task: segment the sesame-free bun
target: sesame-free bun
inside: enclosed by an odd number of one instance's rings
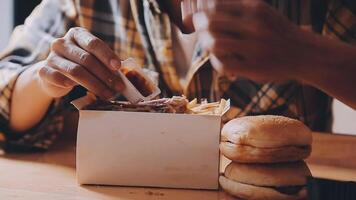
[[[225,125],[222,130],[222,136],[220,148],[223,155],[232,160],[237,162],[248,163],[263,163],[286,162],[301,160],[309,156],[311,152],[312,135],[310,129],[301,122],[297,120],[281,116],[264,115],[262,116],[248,116],[239,118],[232,120]]]
[[[220,185],[225,191],[234,196],[245,199],[262,199],[285,200],[305,199],[307,195],[306,186],[307,177],[312,175],[311,174],[307,166],[302,160],[298,162],[288,163],[264,164],[247,164],[235,163],[233,162],[228,165],[225,170],[224,176],[220,176],[219,181]],[[291,187],[293,191],[291,193]]]
[[[311,175],[310,171],[308,167],[304,161],[299,161],[297,162],[282,163],[264,164],[246,164],[231,162],[225,169],[224,175],[232,180],[253,185],[264,186],[271,186],[276,187],[283,186],[306,185],[306,177]]]

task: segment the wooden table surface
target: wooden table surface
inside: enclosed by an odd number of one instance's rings
[[[63,135],[50,151],[43,153],[19,154],[6,155],[0,158],[0,199],[70,199],[140,199],[184,199],[227,200],[233,198],[220,191],[183,190],[171,189],[148,188],[95,186],[81,186],[77,184],[75,176],[75,136]],[[312,155],[307,162],[314,176],[335,179],[356,181],[356,160],[354,156],[356,152],[356,137],[334,135],[315,133],[314,138],[313,151]],[[225,165],[228,161],[224,160],[221,165]]]

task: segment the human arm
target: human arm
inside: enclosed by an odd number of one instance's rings
[[[95,94],[104,98],[111,98],[118,92],[122,91],[123,85],[120,78],[113,73],[120,64],[114,52],[102,41],[82,28],[71,28],[64,37],[54,40],[51,45],[50,53],[46,60],[35,64],[19,76],[14,89],[12,104],[12,111],[10,121],[10,125],[13,130],[20,131],[24,131],[38,123],[43,117],[52,100],[64,96],[70,92],[74,86],[81,85]],[[30,102],[24,99],[32,99]]]
[[[339,99],[355,109],[356,107],[356,94],[352,92],[355,81],[353,77],[356,72],[356,47],[350,45],[339,41],[329,39],[308,31],[303,30],[291,22],[263,1],[259,0],[246,0],[234,1],[229,0],[225,1],[215,1],[214,8],[207,12],[198,13],[194,15],[194,22],[196,30],[199,32],[201,42],[204,48],[210,51],[212,54],[211,60],[214,67],[218,70],[232,77],[242,76],[259,81],[278,81],[291,79],[305,82],[318,88],[328,93],[329,95]]]
[[[91,54],[86,53],[81,57],[81,61],[75,62],[71,59],[67,59],[62,56],[54,56],[54,54],[66,53],[66,48],[61,48],[65,37],[70,38],[66,33],[73,24],[75,19],[75,8],[72,0],[62,0],[58,1],[44,0],[33,12],[23,25],[16,28],[8,46],[0,55],[0,148],[5,149],[13,149],[14,145],[18,149],[32,149],[32,147],[46,149],[59,133],[62,126],[62,118],[59,112],[64,111],[66,98],[60,98],[67,94],[77,82],[66,76],[62,73],[48,73],[65,69],[69,65],[62,65],[59,61],[76,63],[75,66],[80,66],[82,62],[87,62],[87,68],[99,62],[98,67],[103,67],[106,71],[108,63],[104,64]],[[91,88],[88,85],[80,84],[99,96],[103,96],[104,89],[100,90]],[[102,43],[96,38],[91,40],[99,51]],[[118,77],[112,77],[110,84],[114,84]],[[109,88],[104,81],[100,80],[101,86],[105,84],[105,89]],[[65,82],[70,82],[70,87],[63,87]],[[97,71],[96,81],[102,77]],[[108,56],[113,51],[107,51]],[[59,70],[54,70],[55,66]],[[113,91],[114,87],[109,89]]]

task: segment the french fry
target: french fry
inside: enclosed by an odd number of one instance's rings
[[[187,108],[190,109],[191,109],[197,106],[197,99],[196,98],[194,99],[187,104]]]
[[[200,104],[200,105],[191,109],[195,112],[203,111],[201,110],[213,109],[217,107],[218,107],[219,103],[217,102],[212,103]]]
[[[193,114],[208,115],[221,115],[224,111],[225,108],[227,104],[227,102],[225,99],[221,99],[221,101],[219,102],[207,103],[197,104],[197,99],[195,99],[191,101],[187,107],[189,108],[187,109],[191,111],[189,112]]]
[[[221,99],[220,103],[218,108],[216,109],[214,114],[218,114],[218,115],[222,114],[223,111],[226,105],[226,100],[225,99]]]

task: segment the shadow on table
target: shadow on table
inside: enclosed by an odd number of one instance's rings
[[[77,130],[78,116],[79,118],[78,112],[69,111],[63,114],[65,117],[64,129],[63,133],[57,138],[55,142],[48,151],[43,152],[29,153],[13,153],[7,154],[1,157],[0,158],[9,159],[14,159],[22,161],[37,162],[42,163],[46,163],[54,165],[59,165],[75,169],[76,134]]]
[[[0,157],[4,159],[14,159],[23,161],[36,162],[52,164],[56,165],[60,165],[68,167],[75,168],[76,134],[72,131],[68,131],[70,132],[66,132],[58,137],[57,140],[49,150],[44,152],[28,153],[10,153]]]
[[[101,197],[107,197],[104,199],[130,199],[134,200],[149,199],[161,199],[163,200],[168,199],[172,200],[179,199],[193,199],[216,200],[231,200],[236,199],[222,191],[206,190],[199,190],[177,189],[155,188],[129,187],[104,186],[86,185],[81,187],[91,192],[95,193]]]

